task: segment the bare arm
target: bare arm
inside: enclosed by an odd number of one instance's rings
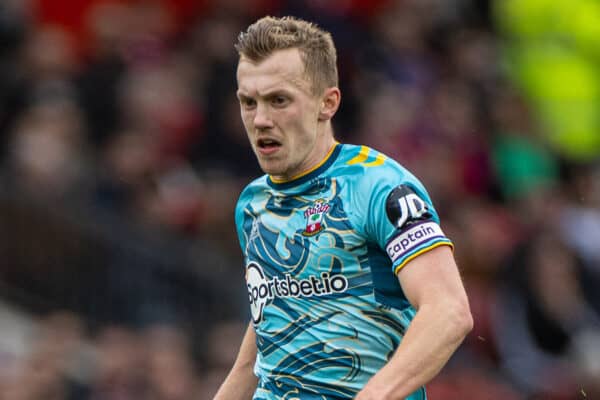
[[[417,312],[396,352],[388,363],[376,374],[371,379],[357,396],[355,400],[368,400],[373,399],[382,400],[403,399],[428,382],[439,372],[472,328],[473,323],[466,294],[450,248],[443,246],[434,249],[414,259],[398,272],[398,278],[407,297]]]
[[[250,323],[241,344],[239,352],[235,362],[231,370],[215,396],[213,400],[248,400],[252,399],[254,393],[257,385],[257,377],[253,374],[253,369],[257,354],[255,332]]]

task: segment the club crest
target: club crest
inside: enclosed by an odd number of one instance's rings
[[[306,219],[306,229],[301,233],[305,236],[313,236],[320,232],[325,228],[323,219],[325,214],[330,210],[331,206],[322,199],[319,199],[303,213]]]

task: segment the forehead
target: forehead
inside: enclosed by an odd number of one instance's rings
[[[298,49],[287,49],[275,51],[272,55],[259,62],[255,62],[242,56],[238,64],[237,73],[238,89],[245,94],[251,95],[260,94],[267,91],[281,89],[309,91],[310,84],[305,73],[304,63]]]

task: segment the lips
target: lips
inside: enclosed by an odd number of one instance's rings
[[[257,147],[260,153],[267,155],[271,154],[275,152],[281,147],[281,143],[278,141],[274,139],[268,138],[262,138],[257,140]]]

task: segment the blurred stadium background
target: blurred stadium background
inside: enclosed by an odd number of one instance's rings
[[[415,172],[428,187],[441,215],[445,231],[453,238],[476,320],[474,330],[440,376],[429,385],[430,399],[600,399],[600,3],[596,0],[125,0],[1,0],[0,5],[0,398],[4,400],[142,399],[157,400],[210,399],[233,360],[247,317],[243,271],[233,223],[233,206],[242,187],[259,173],[239,119],[235,90],[236,55],[232,45],[239,31],[262,14],[293,15],[313,20],[332,32],[338,47],[343,105],[336,119],[336,134],[341,141],[368,144],[387,153]]]

